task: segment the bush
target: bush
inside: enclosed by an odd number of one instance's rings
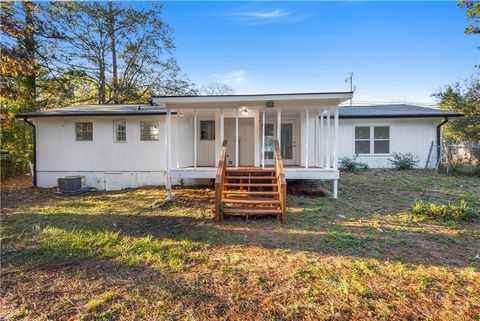
[[[430,218],[440,221],[453,221],[458,222],[467,220],[470,214],[470,210],[467,205],[466,201],[462,200],[458,205],[452,204],[440,205],[433,203],[428,203],[421,201],[415,203],[412,207],[411,211],[412,219],[415,221],[423,221]]]
[[[356,156],[352,158],[348,157],[342,157],[339,162],[339,168],[344,171],[349,172],[353,172],[357,173],[364,170],[368,169],[368,165],[364,163],[356,161]]]
[[[401,170],[407,170],[416,168],[419,162],[419,159],[411,153],[401,154],[403,153],[394,153],[392,159],[388,159],[388,161],[392,164],[394,169]]]

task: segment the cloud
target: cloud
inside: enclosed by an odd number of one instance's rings
[[[252,4],[238,9],[228,14],[235,21],[248,25],[259,25],[273,23],[291,23],[300,22],[311,17],[311,14],[301,14],[292,12],[277,8],[269,10],[267,9],[261,9],[253,8]]]
[[[213,74],[213,76],[218,80],[216,81],[223,84],[234,83],[242,83],[245,78],[246,74],[245,70],[237,70],[226,73],[220,74]]]
[[[291,13],[283,10],[278,9],[274,9],[274,10],[267,12],[247,12],[239,13],[238,15],[249,17],[259,18],[266,19],[273,19],[281,17],[289,16]]]

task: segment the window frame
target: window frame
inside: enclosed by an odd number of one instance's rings
[[[355,125],[353,134],[354,138],[354,154],[364,156],[387,156],[391,155],[391,128],[390,123],[386,125]],[[369,141],[370,151],[369,153],[356,153],[356,141]],[[356,127],[369,127],[369,139],[356,139]],[[375,153],[375,141],[388,141],[388,153]],[[384,127],[388,128],[388,139],[375,139],[375,127]]]
[[[199,128],[200,132],[199,135],[199,140],[202,141],[215,141],[216,137],[216,125],[215,120],[207,119],[203,119],[205,120],[200,120]],[[202,131],[203,131],[202,127],[202,123],[213,123],[213,125],[212,127],[208,127],[207,130],[210,129],[214,130],[213,131],[211,137],[209,136],[207,131],[207,138],[203,138],[202,135]],[[211,138],[208,138],[209,137]]]
[[[140,127],[139,125],[140,133],[140,141],[159,141],[160,139],[160,122],[158,121],[150,121],[146,120],[144,121],[140,121]],[[155,139],[143,139],[142,132],[142,124],[145,124],[143,123],[148,123],[156,125],[158,127],[158,131],[157,138]]]
[[[94,138],[94,122],[92,121],[76,121],[74,124],[75,141],[78,142],[93,142]],[[77,127],[78,124],[91,124],[91,139],[79,139],[79,137]]]
[[[126,143],[127,141],[127,121],[122,119],[118,119],[113,121],[113,141],[116,143]],[[117,137],[117,123],[119,123],[122,122],[124,123],[125,131],[125,140],[118,140]]]

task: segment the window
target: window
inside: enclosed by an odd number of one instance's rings
[[[370,154],[370,127],[355,127],[355,154]]]
[[[213,120],[208,120],[204,121],[200,121],[200,140],[215,140],[215,121]]]
[[[140,122],[141,138],[139,138],[143,141],[146,141],[159,140],[159,123],[154,121],[146,121],[144,122]]]
[[[76,140],[79,141],[93,141],[93,123],[91,122],[79,122],[75,123],[76,136]]]
[[[126,142],[126,121],[122,120],[117,120],[119,121],[114,121],[114,141],[117,142]]]
[[[355,154],[389,154],[390,151],[389,146],[389,126],[359,126],[355,128]]]

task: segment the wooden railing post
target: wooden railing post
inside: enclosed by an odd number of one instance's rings
[[[219,222],[222,218],[221,207],[223,196],[224,185],[226,172],[226,162],[227,144],[227,140],[224,140],[222,146],[221,152],[216,174],[215,183],[215,222]]]
[[[280,198],[281,220],[284,225],[286,222],[286,210],[287,188],[286,180],[285,176],[283,162],[281,155],[281,151],[280,149],[278,140],[274,140],[274,153],[275,163],[274,167],[277,180],[279,196]]]

